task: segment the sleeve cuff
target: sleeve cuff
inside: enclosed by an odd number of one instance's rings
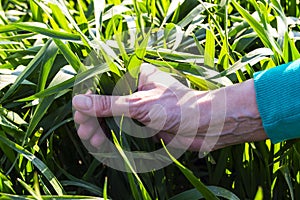
[[[257,72],[254,75],[254,83],[258,108],[262,121],[266,133],[273,143],[277,143],[289,139],[300,138],[300,60],[299,60],[279,66],[269,70]]]

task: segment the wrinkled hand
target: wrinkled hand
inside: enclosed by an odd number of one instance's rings
[[[148,64],[142,64],[138,87],[138,92],[131,95],[123,96],[116,96],[94,95],[90,94],[86,95],[78,95],[74,97],[73,104],[76,110],[74,118],[75,122],[79,124],[78,133],[79,137],[84,140],[89,140],[92,145],[96,147],[102,144],[106,137],[103,130],[99,124],[103,121],[102,117],[119,116],[126,116],[137,120],[148,127],[158,131],[156,137],[161,138],[167,143],[173,139],[175,134],[183,135],[176,140],[182,140],[176,142],[175,146],[181,147],[183,142],[189,142],[185,136],[193,132],[194,137],[198,129],[198,125],[200,117],[198,102],[199,96],[205,95],[205,92],[201,92],[193,90],[185,86],[169,75]]]
[[[153,66],[148,64],[143,64],[141,67],[138,87],[138,91],[132,95],[122,96],[111,96],[87,94],[83,95],[78,95],[73,98],[73,105],[76,110],[74,117],[75,122],[79,124],[78,133],[79,137],[84,140],[89,140],[91,145],[98,147],[107,139],[103,129],[103,118],[114,116],[126,116],[137,120],[148,127],[157,130],[156,138],[161,138],[166,143],[172,142],[172,146],[179,148],[188,145],[190,150],[212,150],[243,142],[261,140],[266,138],[261,123],[255,102],[255,94],[250,94],[254,97],[242,99],[232,91],[247,91],[248,85],[252,88],[251,82],[236,89],[232,88],[210,92],[195,91],[185,86],[168,74],[159,70]],[[208,127],[221,127],[220,129],[208,134]],[[212,113],[212,105],[217,105],[216,108],[226,110]],[[250,130],[246,130],[247,136],[244,135],[245,131],[241,130],[240,124]],[[227,97],[227,104],[225,100],[228,91],[234,94]],[[215,118],[214,123],[210,123],[212,118]],[[218,104],[218,101],[223,103]]]

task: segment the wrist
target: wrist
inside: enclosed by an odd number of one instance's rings
[[[268,138],[263,127],[262,122],[256,101],[256,97],[254,84],[254,80],[250,79],[242,83],[233,85],[226,88],[227,104],[227,111],[225,123],[232,120],[235,122],[232,125],[236,127],[232,129],[233,135],[240,137],[237,141],[243,142],[247,142],[260,141]]]
[[[243,117],[256,118],[260,118],[260,116],[257,105],[253,78],[242,83],[233,85],[225,88],[226,100],[226,115],[227,117],[238,118]]]

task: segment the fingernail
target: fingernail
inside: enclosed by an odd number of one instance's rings
[[[92,101],[90,97],[83,95],[78,95],[73,98],[73,103],[74,105],[77,109],[86,110],[90,109],[92,106]]]

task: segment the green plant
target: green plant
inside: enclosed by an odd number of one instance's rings
[[[201,160],[196,153],[186,152],[175,164],[160,170],[141,174],[120,172],[103,165],[90,155],[77,137],[72,117],[71,99],[73,87],[102,73],[100,80],[96,79],[99,93],[110,94],[112,86],[118,81],[127,70],[131,70],[133,78],[137,76],[139,66],[143,61],[156,65],[161,69],[182,77],[189,81],[192,88],[206,90],[219,88],[225,85],[240,82],[252,77],[255,71],[267,69],[299,58],[299,4],[296,0],[279,2],[274,0],[266,1],[195,1],[173,0],[129,1],[109,0],[105,2],[88,0],[69,1],[61,0],[1,0],[0,7],[0,145],[1,150],[0,185],[1,197],[11,199],[39,199],[44,198],[81,199],[98,197],[120,199],[199,199],[206,195],[215,195],[227,198],[254,199],[262,196],[266,199],[296,199],[300,197],[299,151],[300,145],[297,140],[274,145],[270,141],[238,145],[213,152]],[[114,140],[119,152],[132,147],[141,149],[154,148],[156,144],[138,141],[139,146],[134,146],[135,140],[123,134],[108,120],[109,127],[116,133]],[[134,44],[129,42],[130,36],[129,29],[138,29]],[[164,36],[160,39],[155,38],[161,29]],[[86,68],[86,61],[93,63],[93,68]],[[111,39],[116,42],[117,48],[110,44]],[[122,93],[132,92],[127,86]]]

